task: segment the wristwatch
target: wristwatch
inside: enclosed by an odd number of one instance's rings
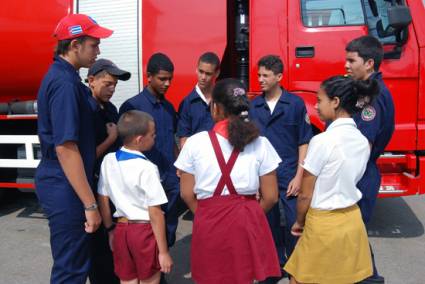
[[[84,207],[84,210],[87,211],[94,211],[98,209],[98,205],[96,202],[86,207]]]

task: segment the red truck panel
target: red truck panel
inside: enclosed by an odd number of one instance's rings
[[[196,83],[196,77],[195,72],[199,56],[206,51],[213,51],[222,58],[225,50],[227,38],[226,37],[227,20],[226,9],[226,0],[207,1],[193,0],[180,1],[158,0],[142,0],[142,44],[143,72],[145,77],[146,66],[149,58],[154,52],[162,52],[168,55],[173,62],[175,67],[174,78],[170,88],[166,96],[174,105],[177,109],[179,103],[194,87]],[[146,76],[143,81],[146,82]]]
[[[2,78],[0,84],[0,102],[9,102],[15,100],[32,100],[36,98],[38,88],[41,80],[52,60],[55,44],[55,40],[52,35],[56,25],[61,18],[72,11],[73,4],[73,0],[45,0],[41,1],[25,0],[20,1],[8,1],[1,6],[0,13],[1,22],[0,27],[0,42],[2,57],[0,76]]]

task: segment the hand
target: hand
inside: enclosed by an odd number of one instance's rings
[[[108,138],[114,141],[116,140],[118,136],[118,132],[117,125],[114,123],[110,122],[106,124],[106,129],[108,134]]]
[[[298,237],[302,235],[304,226],[301,225],[297,222],[295,222],[291,229],[291,234]]]
[[[302,176],[299,177],[295,176],[290,182],[288,186],[286,197],[293,196],[297,196],[300,190],[302,180]]]
[[[169,274],[171,270],[171,268],[173,265],[173,261],[169,253],[168,252],[166,253],[159,253],[159,261],[161,269],[161,272]]]
[[[114,233],[115,230],[111,230],[113,231],[108,232],[108,239],[110,250],[113,251],[113,247]]]
[[[96,231],[100,225],[102,221],[101,217],[98,210],[97,209],[95,210],[85,210],[85,215],[86,219],[85,226],[85,231],[88,233],[92,233]]]
[[[178,168],[176,171],[176,173],[177,177],[181,178],[181,172]]]

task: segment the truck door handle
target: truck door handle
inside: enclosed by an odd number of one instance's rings
[[[315,52],[314,47],[315,46],[299,46],[301,47],[296,47],[295,53],[297,58],[310,58],[314,57]]]

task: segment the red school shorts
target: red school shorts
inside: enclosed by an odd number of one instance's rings
[[[144,280],[151,277],[160,270],[158,255],[159,252],[155,237],[150,223],[118,223],[114,231],[113,247],[114,269],[116,274],[121,280],[128,281],[134,279]]]

